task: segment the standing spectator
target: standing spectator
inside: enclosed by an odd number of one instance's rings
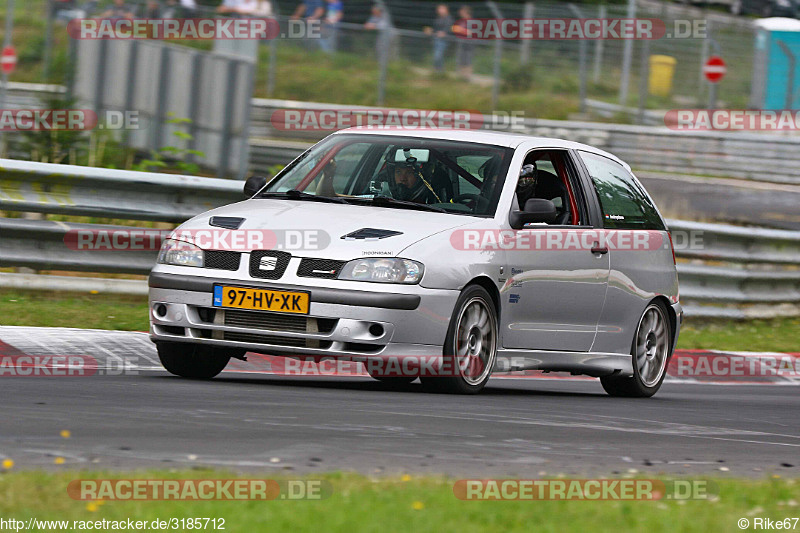
[[[145,18],[150,19],[158,19],[162,17],[162,13],[160,4],[158,0],[148,0],[145,10]]]
[[[391,25],[388,17],[380,5],[376,4],[372,7],[370,18],[365,23],[364,28],[368,30],[375,30],[379,32],[376,42],[376,49],[379,61],[383,61],[387,59],[390,45],[391,36],[390,31]]]
[[[224,15],[237,15],[243,0],[223,0],[223,3],[217,7],[217,13]]]
[[[326,0],[327,8],[322,29],[322,37],[320,40],[320,46],[323,51],[327,53],[335,52],[337,47],[339,24],[343,16],[343,4],[342,0]]]
[[[374,4],[371,10],[371,16],[364,25],[365,29],[372,30],[383,30],[388,28],[389,24],[388,18],[385,14],[383,9],[379,4]]]
[[[272,17],[274,14],[274,10],[272,4],[270,0],[258,0],[258,5],[254,14],[255,16],[262,17]]]
[[[448,39],[454,22],[449,12],[449,8],[444,4],[439,4],[436,9],[437,18],[434,22],[434,28],[426,27],[425,29],[426,33],[434,35],[433,50],[433,55],[434,67],[437,72],[444,72],[444,58],[448,45]]]
[[[291,18],[296,20],[297,19],[304,18],[307,20],[321,20],[325,12],[325,8],[323,4],[323,0],[305,0],[299,4]]]
[[[197,9],[197,5],[195,0],[171,0],[167,0],[167,4],[169,13],[165,18],[190,18],[194,17]]]
[[[317,33],[322,29],[318,25],[325,14],[325,9],[323,0],[305,0],[297,6],[295,12],[291,15],[290,28],[292,25],[292,21],[298,21],[302,19],[305,21],[305,38],[302,42],[303,46],[309,49],[312,49],[320,44],[316,42],[312,44],[310,37],[323,37]]]
[[[272,3],[268,0],[240,0],[238,7],[236,12],[241,15],[260,17],[268,17],[272,16]]]
[[[457,51],[457,63],[461,76],[468,80],[471,78],[473,71],[472,63],[474,54],[475,45],[474,41],[467,36],[467,21],[472,18],[471,8],[463,4],[459,10],[459,19],[452,28],[453,33],[461,38],[459,41]]]

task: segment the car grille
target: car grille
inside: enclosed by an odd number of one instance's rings
[[[332,341],[321,341],[314,339],[290,338],[273,335],[268,335],[233,332],[224,332],[223,335],[224,340],[254,344],[269,344],[278,346],[308,348],[323,349],[327,349],[331,347]]]
[[[234,271],[238,270],[240,264],[241,256],[241,252],[221,251],[204,251],[204,264],[205,268],[214,269]]]
[[[249,270],[251,277],[275,280],[282,277],[288,265],[292,255],[283,251],[254,251],[250,253],[250,261]]]
[[[297,275],[301,277],[323,278],[328,279],[335,279],[346,262],[342,261],[325,259],[317,259],[303,258],[298,268]]]
[[[336,319],[288,315],[273,313],[229,310],[225,310],[224,324],[228,326],[300,333],[330,333],[336,325]]]

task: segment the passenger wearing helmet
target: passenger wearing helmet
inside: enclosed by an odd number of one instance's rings
[[[523,210],[528,199],[535,197],[538,174],[538,170],[534,161],[532,164],[526,164],[522,167],[517,185],[516,192],[520,210]]]

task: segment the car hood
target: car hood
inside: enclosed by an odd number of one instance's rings
[[[252,199],[221,207],[201,214],[181,225],[176,231],[189,233],[199,230],[212,230],[215,234],[224,236],[215,244],[205,244],[197,240],[201,247],[208,249],[234,249],[238,251],[248,251],[262,249],[275,249],[287,251],[296,256],[346,260],[369,256],[398,256],[408,246],[437,233],[475,222],[476,218],[470,216],[402,209],[344,204],[328,204],[319,202],[269,199]],[[211,224],[212,217],[243,218],[237,230],[244,233],[244,242],[224,238],[226,229]],[[216,218],[215,223],[235,224],[239,221]]]

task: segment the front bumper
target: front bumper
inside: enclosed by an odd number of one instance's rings
[[[182,273],[153,272],[150,277],[150,337],[155,342],[190,342],[245,350],[260,353],[318,358],[344,358],[363,361],[373,358],[440,356],[451,314],[458,296],[458,291],[428,289],[417,286],[402,287],[404,293],[368,289],[386,289],[365,284],[364,290],[311,284],[307,285],[186,275]],[[224,284],[267,289],[308,291],[312,294],[308,316],[215,308],[211,305],[214,284]],[[399,286],[391,286],[390,290],[397,291]]]
[[[673,341],[672,351],[673,355],[677,345],[684,316],[682,305],[677,302],[672,304],[671,303],[672,310],[675,315],[675,329]]]

